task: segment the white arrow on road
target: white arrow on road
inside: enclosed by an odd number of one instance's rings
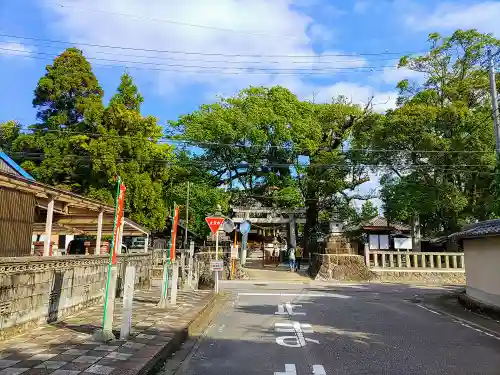
[[[274,375],[297,375],[296,368],[297,367],[293,364],[285,364],[285,372],[274,372]]]
[[[275,315],[306,315],[306,313],[304,312],[296,312],[292,310],[296,307],[301,307],[302,305],[291,304],[290,302],[286,302],[288,303],[278,305],[278,312],[275,313]]]
[[[326,372],[323,366],[321,365],[313,365],[313,375],[326,375]]]

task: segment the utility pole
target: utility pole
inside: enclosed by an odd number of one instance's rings
[[[185,232],[184,245],[184,249],[187,249],[188,237],[188,223],[189,207],[190,189],[190,183],[188,180],[187,185],[187,190],[186,209],[186,215]]]
[[[499,112],[497,95],[495,75],[494,64],[494,60],[493,62],[494,55],[492,55],[491,49],[488,49],[487,52],[489,71],[490,86],[491,94],[492,108],[492,112],[494,123],[494,129],[496,144],[496,154],[498,159],[500,155],[500,135]]]

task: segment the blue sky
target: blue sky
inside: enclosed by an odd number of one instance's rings
[[[2,0],[0,4],[0,33],[11,36],[0,36],[0,94],[3,99],[0,109],[0,121],[15,119],[26,125],[35,122],[35,111],[31,105],[33,90],[51,59],[69,45],[65,44],[16,38],[20,36],[42,39],[75,42],[89,58],[108,99],[113,94],[126,65],[145,99],[142,113],[157,116],[162,123],[195,109],[202,103],[214,101],[217,95],[230,95],[249,85],[284,85],[301,97],[324,101],[342,94],[358,103],[364,103],[373,94],[377,110],[381,111],[394,106],[396,98],[395,85],[402,78],[416,78],[410,72],[394,69],[399,52],[414,53],[427,50],[427,33],[438,31],[447,34],[458,28],[474,28],[500,36],[500,1],[452,0],[448,1],[426,0],[155,0]],[[114,48],[91,47],[87,44],[121,47]],[[190,53],[170,53],[153,51],[173,51]],[[261,57],[245,57],[239,55],[253,55]],[[377,187],[374,181],[369,187]],[[309,71],[316,75],[303,74]]]

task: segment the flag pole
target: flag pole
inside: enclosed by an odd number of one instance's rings
[[[97,340],[106,342],[116,339],[112,331],[113,325],[114,302],[116,293],[117,273],[115,246],[118,240],[117,231],[121,226],[121,215],[122,211],[120,208],[120,200],[123,200],[122,193],[121,180],[120,176],[117,176],[117,184],[115,200],[114,222],[113,231],[109,254],[109,258],[107,270],[107,277],[105,289],[103,317],[102,329],[95,332],[94,337]],[[123,195],[125,190],[123,188]]]

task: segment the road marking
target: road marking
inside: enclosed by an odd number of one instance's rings
[[[500,340],[500,337],[488,332],[472,326],[462,321],[455,319],[453,321],[463,326],[471,329],[477,332],[484,334],[488,336],[497,339],[495,340]]]
[[[326,375],[326,372],[323,366],[321,365],[313,365],[313,375]]]
[[[311,294],[289,293],[256,293],[246,292],[242,292],[237,294],[239,295],[237,296],[271,296],[294,297],[327,297],[345,299],[350,299],[354,297],[338,294],[333,293],[331,294]]]
[[[292,322],[288,323],[275,323],[275,332],[282,332],[293,333],[296,335],[290,336],[282,336],[276,338],[276,343],[282,346],[291,347],[303,347],[307,345],[307,342],[311,342],[319,344],[319,341],[313,339],[305,338],[304,333],[313,333],[312,326],[306,323]]]
[[[500,340],[499,336],[493,333],[489,332],[489,330],[477,324],[470,322],[455,315],[447,312],[442,311],[438,312],[430,309],[420,304],[415,304],[419,307],[438,315],[442,316],[444,315],[450,317],[454,323],[460,324],[462,326],[468,328],[485,335],[493,338],[497,340]]]
[[[284,304],[278,304],[278,311],[274,313],[276,314],[274,315],[291,315],[289,316],[298,315],[306,315],[306,313],[304,312],[295,312],[293,311],[294,307],[302,307],[302,305],[292,304],[288,302]]]
[[[442,316],[442,314],[426,307],[425,306],[420,304],[416,304],[416,306],[417,306],[434,314]]]
[[[293,364],[285,364],[285,372],[274,372],[274,375],[297,375],[296,368],[297,367]]]
[[[292,364],[285,364],[285,372],[274,372],[274,375],[297,375],[296,365]],[[312,365],[312,374],[315,375],[326,375],[326,372],[323,366],[324,365]]]

